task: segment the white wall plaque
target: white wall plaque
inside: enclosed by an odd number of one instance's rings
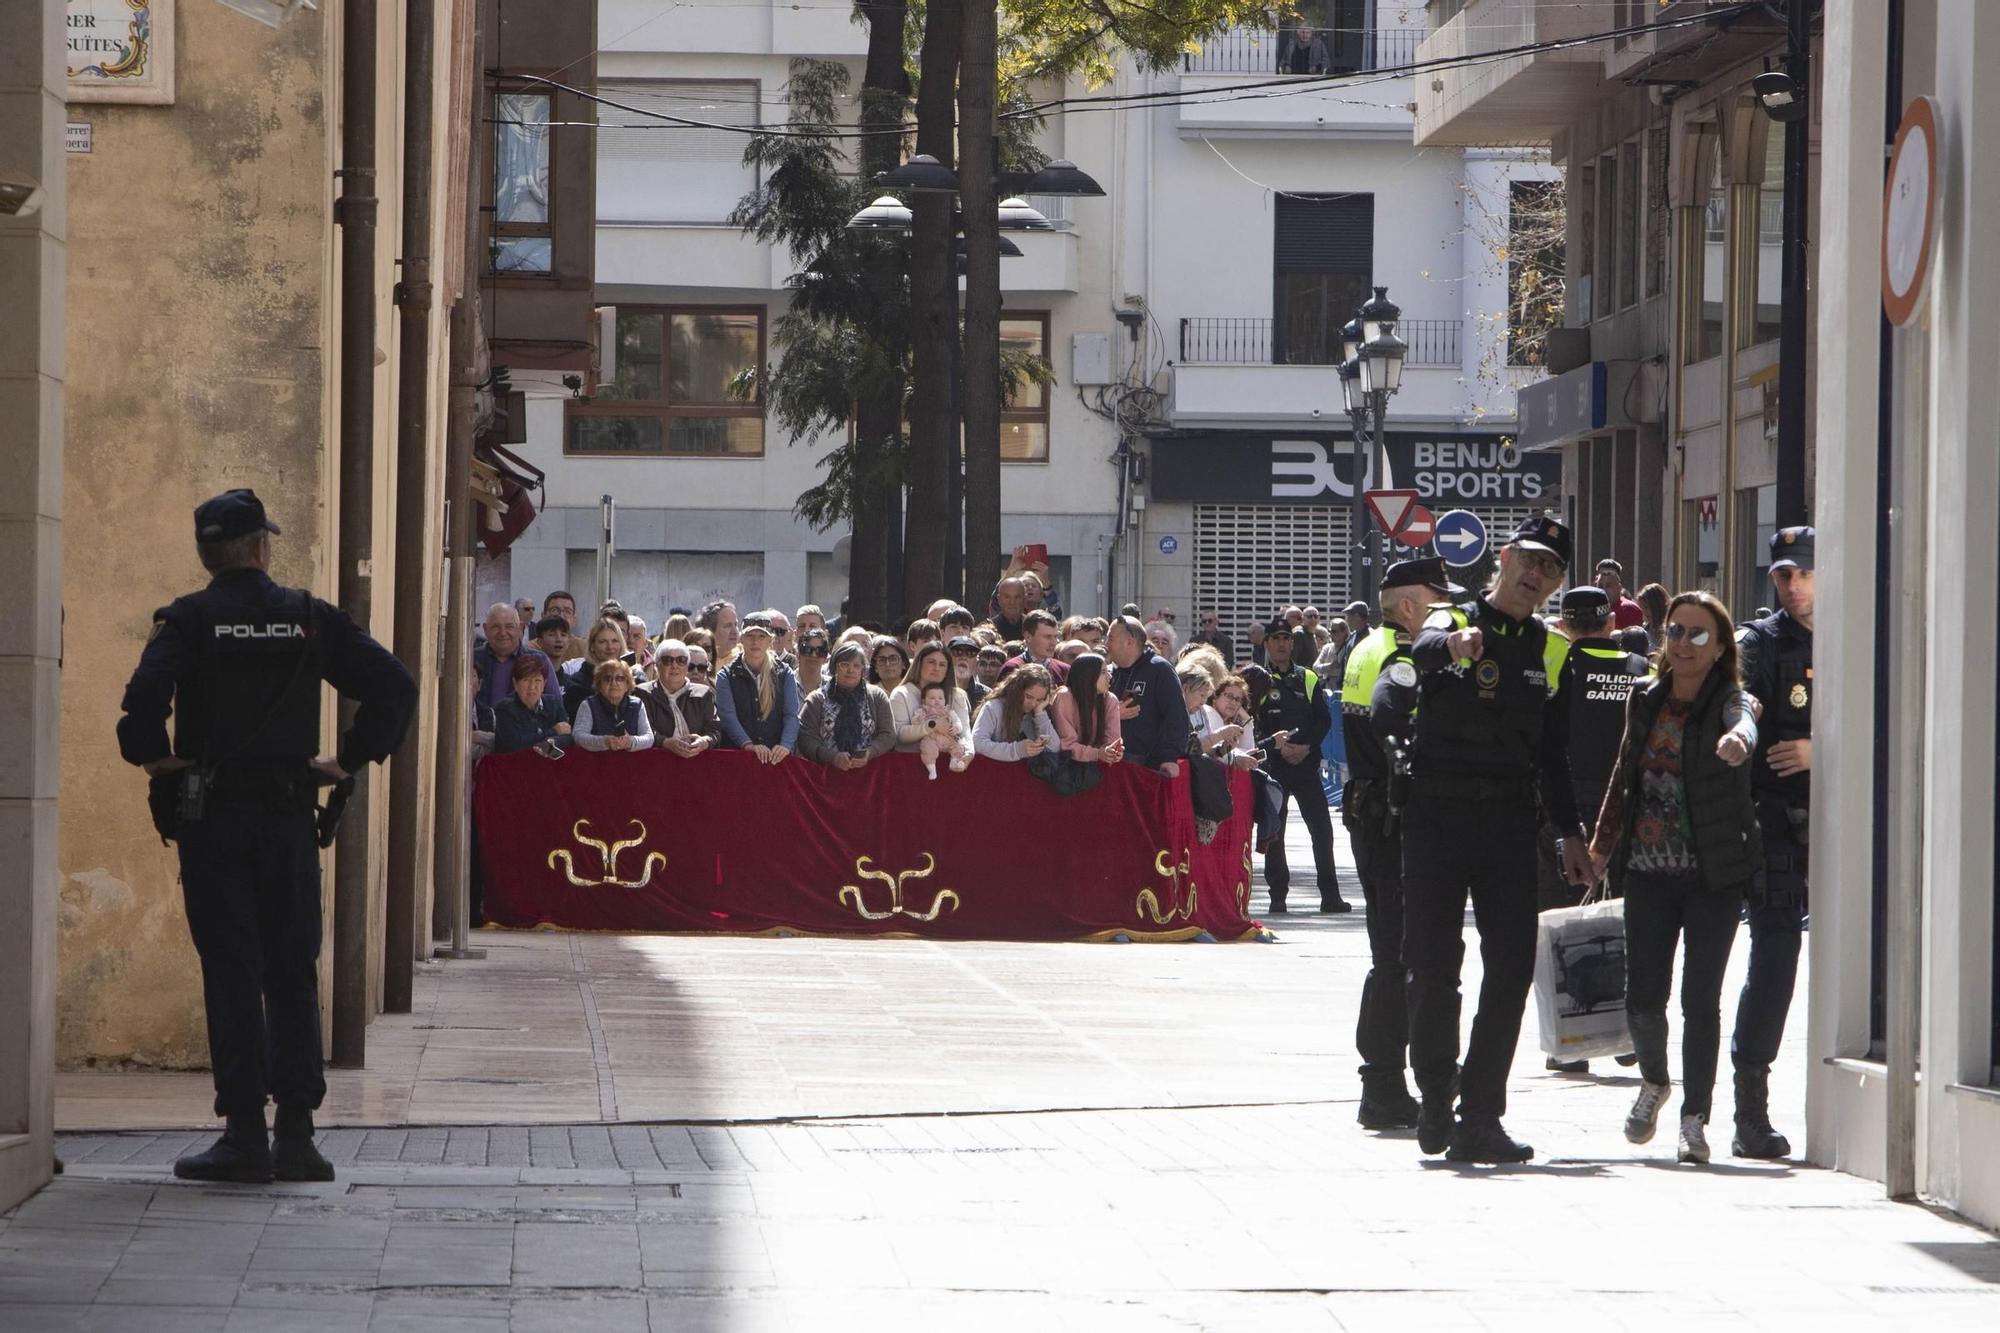
[[[69,102],[118,102],[169,106],[175,101],[175,60],[174,41],[176,0],[67,0],[66,55]]]

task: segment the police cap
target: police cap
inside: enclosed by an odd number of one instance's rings
[[[1462,590],[1450,580],[1445,561],[1440,557],[1426,557],[1399,561],[1390,565],[1381,584],[1383,592],[1398,588],[1417,586],[1440,589],[1454,595]]]
[[[1573,539],[1570,529],[1557,519],[1544,514],[1531,516],[1523,521],[1503,545],[1514,546],[1545,552],[1556,556],[1566,568],[1573,562]]]
[[[1772,573],[1788,567],[1811,572],[1814,568],[1815,529],[1810,526],[1796,526],[1779,529],[1770,540],[1771,568]]]
[[[199,544],[231,540],[262,530],[277,535],[281,530],[268,520],[263,502],[247,487],[227,491],[204,502],[194,510],[196,540]]]
[[[1587,622],[1601,621],[1609,615],[1610,605],[1608,594],[1595,586],[1583,586],[1571,589],[1563,595],[1559,606],[1563,619]]]
[[[1280,616],[1272,619],[1264,625],[1264,630],[1267,636],[1289,636],[1294,629],[1284,617]]]

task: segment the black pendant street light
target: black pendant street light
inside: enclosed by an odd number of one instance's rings
[[[1056,159],[1035,172],[1006,172],[995,163],[994,227],[1001,232],[1054,231],[1056,225],[1027,202],[1023,195],[1074,196],[1104,196],[1103,187],[1069,160]],[[962,569],[964,556],[963,400],[961,390],[965,372],[961,352],[959,282],[949,282],[953,415],[956,426],[946,469],[947,565],[952,570]],[[873,180],[874,187],[913,193],[958,193],[959,175],[929,154],[918,154]],[[892,195],[880,196],[848,222],[849,229],[864,231],[912,231],[914,224],[912,210]],[[953,272],[963,278],[967,268],[967,245],[963,215],[954,217]],[[997,248],[1002,258],[1023,256],[1020,247],[1003,235]]]

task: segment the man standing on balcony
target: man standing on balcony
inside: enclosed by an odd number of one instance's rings
[[[1330,52],[1324,40],[1316,35],[1309,23],[1301,21],[1295,29],[1286,31],[1281,35],[1277,73],[1293,75],[1323,75],[1328,72],[1331,62]]]

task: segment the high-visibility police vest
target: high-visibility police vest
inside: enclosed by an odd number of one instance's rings
[[[1447,791],[1453,784],[1492,783],[1501,791],[1516,792],[1524,803],[1532,803],[1537,789],[1539,749],[1545,711],[1559,684],[1570,646],[1561,636],[1549,633],[1538,616],[1515,622],[1496,611],[1481,597],[1457,605],[1443,604],[1433,609],[1424,630],[1476,627],[1483,631],[1483,656],[1477,661],[1462,660],[1424,674],[1412,756],[1412,776],[1419,793],[1428,786]]]
[[[1586,821],[1593,819],[1602,802],[1615,765],[1624,734],[1627,702],[1631,693],[1651,672],[1645,658],[1618,648],[1607,638],[1590,638],[1573,643],[1565,663],[1564,696],[1568,706],[1570,763],[1579,809]]]
[[[1408,658],[1408,641],[1394,626],[1386,625],[1374,629],[1349,653],[1342,685],[1342,720],[1347,764],[1355,780],[1385,780],[1389,775],[1390,761],[1370,722],[1372,696],[1381,673],[1395,660]]]

